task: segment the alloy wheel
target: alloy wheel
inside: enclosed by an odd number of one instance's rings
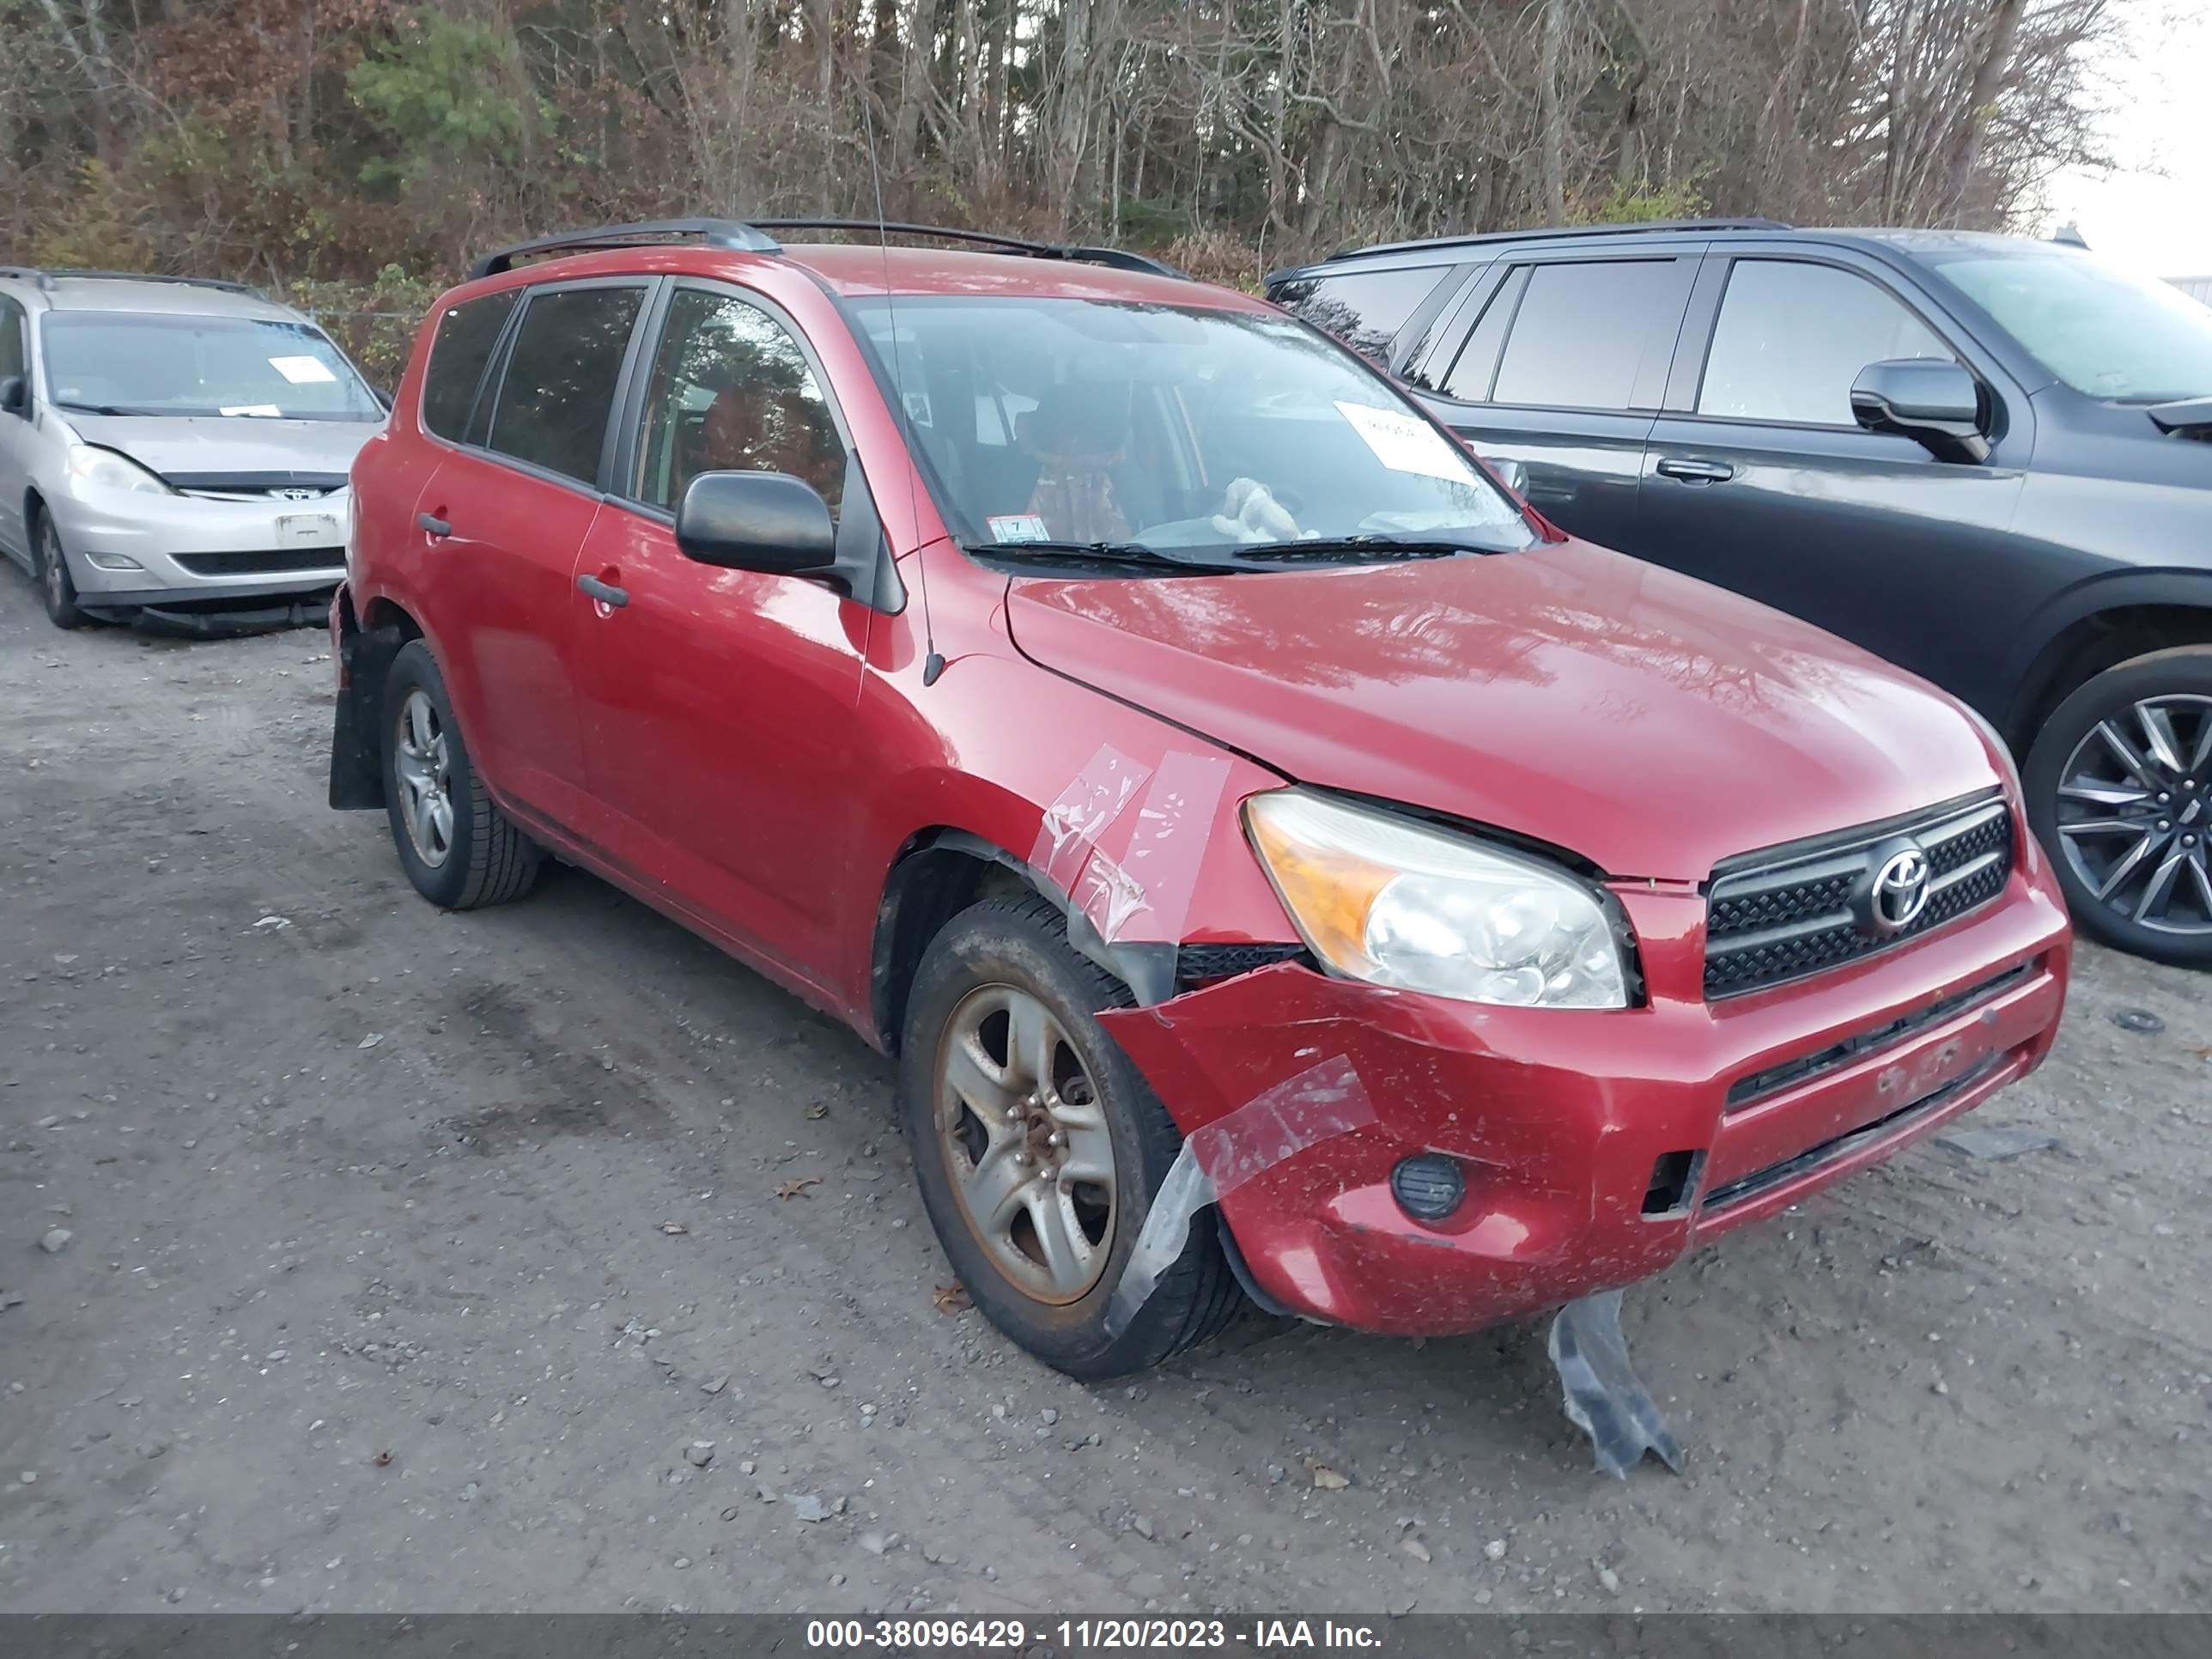
[[[447,738],[434,704],[422,689],[411,690],[401,707],[396,738],[395,770],[404,794],[401,812],[416,853],[427,866],[441,867],[451,853],[454,820],[450,790],[450,756]]]
[[[2188,936],[2212,935],[2212,861],[2208,861],[2208,836],[2212,836],[2212,696],[2175,694],[2144,698],[2098,722],[2077,744],[2060,775],[2056,825],[2064,856],[2076,878],[2095,898],[2135,925],[2160,933]]]
[[[935,1107],[937,1134],[963,1216],[1003,1275],[1028,1297],[1056,1306],[1078,1301],[1097,1283],[1112,1250],[1115,1218],[1115,1168],[1112,1139],[1097,1088],[1060,1025],[1040,999],[1014,986],[992,983],[970,991],[955,1008],[939,1041]]]

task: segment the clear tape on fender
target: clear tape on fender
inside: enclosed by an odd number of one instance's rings
[[[1374,1106],[1348,1058],[1340,1055],[1317,1063],[1188,1135],[1156,1195],[1107,1309],[1103,1322],[1109,1335],[1119,1336],[1152,1294],[1159,1279],[1184,1254],[1193,1216],[1272,1167],[1320,1142],[1375,1123]]]
[[[1155,769],[1103,744],[1043,811],[1029,862],[1048,895],[1063,904],[1072,945],[1125,981],[1141,1006],[1164,1001],[1176,993],[1176,957],[1200,877],[1210,832],[1231,770],[1228,760],[1184,752],[1170,753]]]

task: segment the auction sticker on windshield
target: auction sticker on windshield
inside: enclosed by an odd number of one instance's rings
[[[1033,514],[993,515],[987,520],[994,541],[1003,544],[1041,541],[1049,539],[1049,531],[1043,517]]]
[[[1456,483],[1470,483],[1471,467],[1437,430],[1409,414],[1337,400],[1334,405],[1359,434],[1382,465],[1394,471],[1434,477]]]
[[[330,368],[319,359],[311,356],[289,356],[269,358],[270,365],[289,382],[297,385],[332,383],[337,379]]]

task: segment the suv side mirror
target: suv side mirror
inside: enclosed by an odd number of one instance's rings
[[[26,379],[19,374],[0,379],[0,412],[19,416],[25,415],[27,408],[27,389]]]
[[[1931,359],[1904,359],[1874,362],[1861,371],[1849,397],[1855,421],[1867,430],[1913,439],[1941,459],[1982,462],[1990,455],[1990,446],[1983,427],[1981,389],[1970,371],[1956,362]]]
[[[770,472],[717,471],[701,474],[691,481],[678,509],[675,529],[677,545],[688,558],[706,565],[775,574],[830,576],[837,557],[837,535],[826,501],[812,486],[791,475]]]

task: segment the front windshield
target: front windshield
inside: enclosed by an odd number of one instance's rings
[[[1979,304],[2052,374],[2075,390],[2109,402],[2153,404],[2212,394],[2212,312],[2169,284],[2136,278],[2080,250],[2030,245],[1997,252],[1981,251],[1922,256],[1967,296]]]
[[[81,410],[140,416],[250,417],[355,422],[376,421],[384,413],[368,386],[327,337],[306,324],[252,319],[107,312],[57,312],[46,316],[41,330],[49,397],[58,404]]]
[[[1525,518],[1452,441],[1355,359],[1293,320],[1268,314],[1060,298],[918,296],[854,302],[963,542],[1018,556],[1024,544],[1106,545],[1157,552],[1243,550],[1310,542],[1316,555],[1346,540],[1459,544],[1477,551],[1521,549],[1536,539]]]

